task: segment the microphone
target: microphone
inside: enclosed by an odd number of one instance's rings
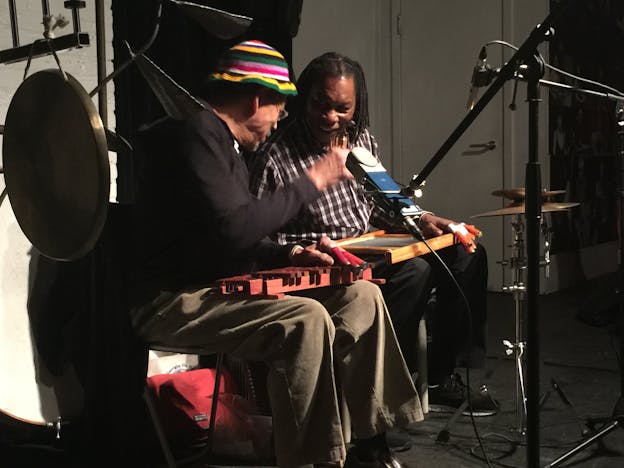
[[[491,75],[491,68],[486,64],[487,54],[486,46],[483,46],[479,54],[477,62],[473,70],[467,105],[467,109],[472,110],[477,100],[479,88],[489,84]]]
[[[402,194],[402,187],[391,177],[378,159],[365,148],[361,147],[353,147],[349,153],[346,162],[346,167],[352,173],[355,178],[373,198],[387,215],[392,219],[404,222],[409,218],[419,215],[422,211],[412,200]]]

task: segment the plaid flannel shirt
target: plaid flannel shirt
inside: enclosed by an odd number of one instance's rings
[[[354,180],[345,180],[320,193],[319,198],[309,204],[293,219],[271,236],[280,244],[299,242],[303,240],[315,241],[322,236],[338,239],[349,237],[356,237],[370,230],[374,226],[382,228],[387,226],[382,212],[366,195],[360,185]],[[286,127],[281,128],[249,161],[250,177],[250,192],[259,199],[266,193],[272,192],[300,177],[305,177],[306,170],[317,160],[323,156],[324,152],[313,140],[305,125],[298,120],[288,122]],[[366,130],[360,135],[352,146],[360,146],[366,148],[378,159],[378,146],[374,137]]]

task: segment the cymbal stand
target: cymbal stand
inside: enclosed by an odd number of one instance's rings
[[[506,355],[515,354],[516,374],[516,388],[515,392],[516,410],[516,431],[524,436],[526,429],[526,397],[524,381],[524,371],[522,363],[526,343],[523,339],[524,333],[523,312],[525,305],[525,296],[526,288],[524,280],[524,272],[526,268],[525,246],[523,237],[524,225],[521,215],[517,215],[512,224],[514,235],[514,240],[512,244],[512,255],[508,261],[499,262],[504,266],[510,266],[512,273],[512,285],[502,287],[503,291],[512,293],[515,306],[515,341],[503,340]]]
[[[526,417],[527,413],[525,379],[523,364],[524,353],[526,348],[526,342],[523,337],[525,333],[524,324],[524,313],[526,288],[524,274],[527,264],[527,259],[525,255],[524,230],[523,216],[519,213],[512,222],[514,237],[512,245],[512,255],[508,261],[498,262],[504,266],[510,266],[512,273],[512,283],[508,286],[503,286],[502,290],[513,294],[515,308],[515,341],[511,342],[506,339],[502,341],[507,356],[515,354],[516,378],[515,400],[516,404],[516,426],[514,430],[521,435],[526,435]],[[545,267],[545,276],[549,277],[550,251],[550,231],[544,218],[542,218],[541,230],[544,238],[544,255],[540,265]]]

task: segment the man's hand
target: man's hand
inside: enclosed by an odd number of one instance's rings
[[[419,223],[419,227],[425,238],[436,237],[441,235],[446,232],[451,232],[449,225],[454,222],[454,221],[436,216],[431,213],[426,213],[421,216]]]
[[[476,249],[476,238],[481,237],[482,233],[473,225],[469,225],[464,223],[460,223],[436,216],[431,213],[425,213],[420,219],[419,226],[425,238],[433,237],[441,235],[445,232],[452,232],[458,242],[462,243],[464,247],[467,251],[473,253]]]
[[[308,178],[312,181],[319,191],[322,191],[329,187],[334,185],[343,180],[348,179],[352,179],[353,177],[346,167],[346,159],[349,153],[348,149],[332,146],[323,157],[318,160],[308,169],[307,174]]]
[[[333,265],[334,260],[331,254],[332,241],[327,237],[323,237],[315,243],[304,248],[299,249],[292,253],[291,260],[292,265],[297,266],[328,266]]]
[[[476,238],[482,235],[481,231],[476,228],[472,225],[467,225],[463,223],[458,224],[452,223],[448,225],[454,234],[456,240],[463,244],[463,245],[467,252],[474,253],[476,250]]]

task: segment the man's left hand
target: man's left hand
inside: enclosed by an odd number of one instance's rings
[[[436,216],[431,213],[426,213],[420,218],[419,225],[421,230],[426,238],[439,236],[446,232],[452,232],[455,236],[456,240],[464,245],[465,249],[469,252],[474,252],[476,249],[476,238],[481,237],[482,233],[472,225],[457,222]]]
[[[476,238],[482,235],[481,231],[474,226],[463,223],[455,224],[457,223],[450,223],[449,227],[454,234],[457,241],[461,243],[468,252],[473,253],[476,251]]]
[[[422,215],[419,221],[419,227],[425,238],[437,237],[441,235],[445,232],[451,232],[449,225],[455,222],[448,219],[442,218],[431,213],[426,213]]]

